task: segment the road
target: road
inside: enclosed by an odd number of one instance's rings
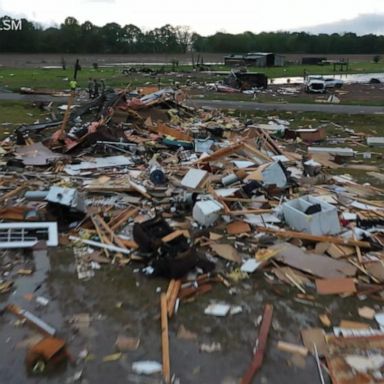
[[[69,99],[66,97],[58,97],[47,95],[31,95],[23,94],[8,92],[3,92],[5,93],[0,92],[0,101],[4,100],[15,101],[20,101],[41,102],[49,102],[53,101],[54,102],[63,103],[67,101]]]
[[[315,112],[341,114],[384,114],[384,107],[378,106],[343,105],[337,104],[319,104],[269,103],[260,103],[252,101],[239,101],[217,100],[200,100],[195,99],[187,101],[190,106],[201,107],[205,106],[213,108],[226,109],[251,110],[272,111]],[[0,100],[27,101],[42,101],[47,102],[51,101],[61,103],[66,103],[67,99],[66,97],[57,97],[46,95],[26,95],[15,93],[0,93]]]
[[[239,101],[217,100],[195,100],[195,99],[188,102],[190,106],[202,107],[204,106],[214,108],[229,109],[246,110],[253,111],[251,110],[272,111],[315,112],[341,114],[384,114],[384,107],[376,106],[347,105],[333,104],[300,104],[288,103],[284,104],[280,103],[261,103],[250,101]]]

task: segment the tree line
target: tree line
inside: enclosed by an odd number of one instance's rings
[[[371,34],[359,36],[353,33],[334,34],[321,34],[315,35],[303,32],[264,32],[256,34],[251,32],[246,32],[238,34],[219,32],[209,36],[202,36],[192,31],[186,26],[172,26],[168,24],[148,31],[144,31],[132,24],[122,26],[117,23],[108,23],[103,26],[97,26],[88,21],[81,24],[73,17],[67,17],[63,23],[56,27],[43,28],[42,25],[21,18],[22,26],[21,30],[10,30],[2,29],[0,35],[0,52],[39,53],[115,53],[119,54],[136,53],[184,53],[190,51],[220,53],[240,53],[262,51],[289,53],[327,54],[384,53],[384,36]],[[0,20],[0,25],[8,25],[5,20],[16,20],[4,15]]]

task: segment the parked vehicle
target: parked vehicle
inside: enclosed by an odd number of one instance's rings
[[[326,91],[326,84],[324,80],[316,79],[310,79],[305,82],[305,91],[309,93],[319,93],[324,94]]]
[[[315,80],[323,81],[325,84],[325,88],[340,88],[342,87],[344,83],[343,80],[333,78],[329,77],[317,76],[309,75],[311,76],[308,76],[305,83],[307,84],[312,81]]]
[[[340,88],[342,87],[344,83],[343,81],[339,79],[329,78],[324,78],[322,79],[326,82],[325,83],[326,88]]]

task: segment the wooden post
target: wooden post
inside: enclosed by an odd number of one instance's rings
[[[166,294],[162,293],[160,298],[161,302],[161,327],[162,349],[162,365],[163,377],[166,384],[171,384],[170,366],[169,345],[168,325],[167,302]]]
[[[326,242],[343,245],[354,246],[358,246],[361,248],[370,248],[371,246],[369,242],[351,239],[344,239],[343,237],[331,236],[321,236],[313,235],[308,233],[292,231],[285,230],[275,229],[264,227],[257,226],[255,231],[275,234],[277,237],[292,238],[298,238],[303,240],[307,240],[317,242]]]
[[[253,360],[251,364],[242,379],[240,384],[251,384],[255,373],[259,370],[262,365],[265,350],[269,331],[272,322],[273,306],[270,304],[266,304],[264,308],[263,318],[261,324],[258,338],[257,343],[256,351],[254,355]]]
[[[169,318],[172,318],[174,312],[177,299],[181,286],[181,280],[179,279],[177,280],[175,280],[174,284],[170,293],[170,297],[168,299],[167,306],[167,310]]]
[[[58,141],[63,139],[65,130],[70,117],[71,111],[71,107],[74,101],[75,97],[75,91],[73,90],[72,89],[68,99],[67,109],[65,111],[61,127],[60,127],[59,131],[54,133],[52,137],[52,142],[55,143]]]

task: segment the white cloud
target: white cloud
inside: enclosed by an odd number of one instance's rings
[[[223,2],[219,4],[215,1],[197,0],[193,2],[189,0],[147,0],[143,1],[115,0],[67,0],[63,1],[45,0],[36,0],[28,2],[24,0],[0,0],[0,8],[3,12],[13,15],[22,15],[45,24],[55,22],[62,23],[66,16],[74,16],[81,22],[89,20],[98,25],[102,25],[108,22],[116,22],[122,25],[133,23],[141,28],[150,29],[164,25],[168,23],[174,25],[189,25],[191,29],[202,34],[211,34],[219,30],[225,30],[231,33],[237,33],[249,30],[254,32],[296,29],[303,26],[315,26],[320,24],[336,22],[342,19],[352,19],[363,13],[378,13],[382,11],[383,0],[367,0],[360,2],[347,1],[324,0],[320,3],[316,0],[244,0],[238,3],[234,2]]]
[[[322,33],[338,33],[351,32],[355,33],[359,35],[370,34],[370,33],[379,35],[384,33],[384,13],[374,14],[369,13],[365,14],[362,14],[352,19],[345,19],[331,23],[327,23],[309,27],[304,27],[299,29],[315,34]]]

